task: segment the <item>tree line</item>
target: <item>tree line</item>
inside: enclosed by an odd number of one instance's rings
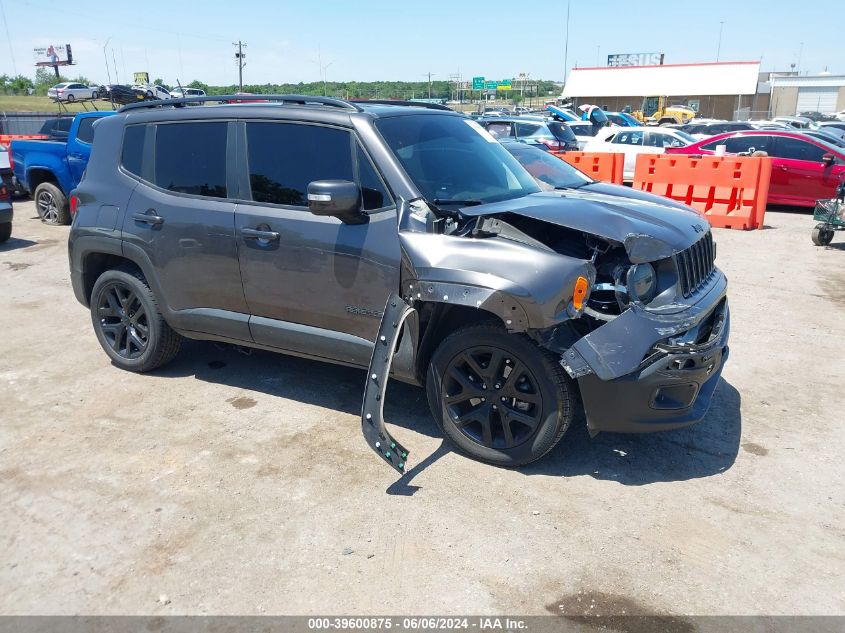
[[[461,91],[461,95],[457,95],[455,83],[436,79],[429,85],[428,81],[317,82],[245,84],[244,91],[256,94],[299,94],[313,96],[326,96],[348,99],[413,99],[418,98],[457,99],[461,97],[466,100],[480,97],[479,91]],[[93,86],[88,77],[80,76],[69,78],[61,75],[57,79],[52,68],[37,68],[34,80],[21,74],[14,76],[0,75],[0,93],[10,95],[46,95],[48,89],[57,83],[71,81]],[[516,80],[510,92],[500,91],[498,97],[510,97],[515,101],[521,101],[520,96],[544,96],[560,93],[559,85],[552,81],[539,80],[526,83],[522,92],[520,83]],[[238,85],[218,86],[210,85],[197,79],[183,85],[187,87],[203,89],[210,95],[234,94],[239,90]],[[153,82],[169,89],[175,88],[158,78]]]

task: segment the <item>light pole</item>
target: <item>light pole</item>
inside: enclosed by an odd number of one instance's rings
[[[108,37],[103,47],[104,58],[106,66],[108,80],[110,85],[111,83],[111,79],[106,49],[111,37]]]
[[[720,58],[720,53],[722,37],[724,21],[720,21],[720,26],[718,40],[716,57],[716,61],[718,62]]]

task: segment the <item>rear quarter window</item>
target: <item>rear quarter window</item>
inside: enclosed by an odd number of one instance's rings
[[[121,165],[125,170],[134,175],[141,177],[142,169],[142,163],[146,125],[132,125],[125,128],[121,156]]]

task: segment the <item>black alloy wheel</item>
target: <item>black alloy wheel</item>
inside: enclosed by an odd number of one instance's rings
[[[486,346],[475,346],[464,350],[454,357],[446,367],[441,394],[442,403],[452,422],[469,439],[487,448],[500,449],[510,449],[521,444],[534,435],[540,423],[543,409],[542,395],[539,390],[537,380],[527,366],[504,350]]]
[[[140,299],[129,286],[118,281],[113,281],[100,293],[97,307],[98,325],[107,344],[120,356],[127,359],[136,359],[143,355],[149,345],[150,327],[148,315]]]
[[[437,346],[427,368],[426,389],[429,406],[436,423],[457,450],[477,460],[496,465],[510,467],[524,465],[539,459],[553,448],[564,434],[572,421],[576,399],[574,386],[554,355],[523,334],[509,333],[495,320],[467,325],[452,332]]]

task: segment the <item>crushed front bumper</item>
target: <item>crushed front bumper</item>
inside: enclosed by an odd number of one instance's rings
[[[666,320],[656,321],[648,315],[630,311],[581,339],[562,355],[561,364],[579,384],[589,429],[593,434],[600,431],[617,432],[645,432],[680,428],[697,422],[706,414],[729,352],[730,315],[727,299],[722,288],[711,301],[702,302],[710,309],[698,308],[671,327]],[[644,343],[648,345],[643,354],[642,347]]]

